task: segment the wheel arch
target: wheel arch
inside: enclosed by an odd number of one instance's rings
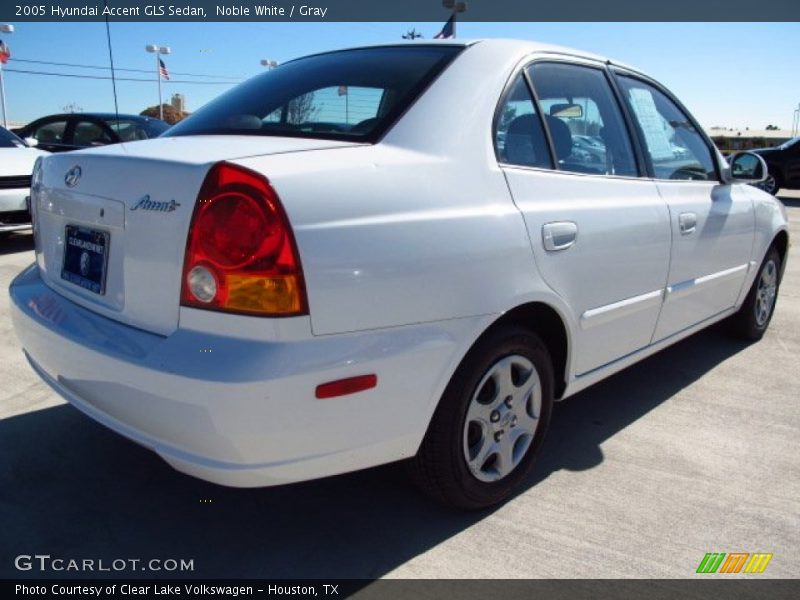
[[[560,399],[565,391],[568,380],[569,361],[571,346],[571,339],[570,332],[565,319],[556,308],[549,304],[541,301],[532,301],[517,306],[504,312],[486,326],[480,334],[476,337],[456,363],[455,372],[473,350],[485,338],[498,328],[510,325],[518,326],[537,334],[545,344],[552,360],[555,379],[554,395],[555,399]]]
[[[505,313],[488,328],[487,332],[493,328],[511,323],[530,330],[540,336],[547,347],[553,362],[553,370],[555,377],[554,399],[561,398],[566,388],[568,377],[569,356],[571,346],[569,331],[564,320],[558,311],[550,305],[543,302],[531,302],[516,307]]]
[[[789,238],[788,233],[785,229],[781,229],[774,237],[769,247],[777,249],[781,259],[780,274],[780,278],[782,279],[785,269],[788,256],[789,244]]]

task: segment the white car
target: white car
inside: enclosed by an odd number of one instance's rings
[[[763,335],[772,314],[788,248],[787,217],[775,199],[749,184],[765,175],[763,160],[747,152],[736,156],[729,167],[691,116],[662,86],[632,68],[576,51],[519,41],[487,40],[478,42],[444,41],[350,49],[300,58],[245,82],[172,128],[165,138],[45,157],[38,165],[33,180],[36,262],[17,277],[10,288],[14,325],[33,369],[56,391],[95,420],[152,450],[181,472],[229,486],[265,486],[322,477],[413,457],[419,480],[434,498],[472,509],[504,501],[525,481],[547,429],[553,404],[725,317],[750,340]],[[571,156],[573,132],[598,133],[604,144],[603,160],[584,164]],[[674,134],[692,154],[677,161],[669,146]]]
[[[4,128],[0,126],[0,234],[8,232],[31,229],[31,222],[27,202],[30,192],[31,175],[36,159],[46,153],[29,147],[24,141]]]

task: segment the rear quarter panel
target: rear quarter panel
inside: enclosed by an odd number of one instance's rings
[[[321,335],[499,313],[536,298],[555,296],[539,279],[522,217],[513,203],[504,177],[496,162],[491,137],[493,116],[500,94],[521,54],[499,44],[468,47],[376,145],[307,152],[300,157],[283,155],[242,159],[238,163],[266,174],[282,201],[294,229],[306,280],[313,332]]]

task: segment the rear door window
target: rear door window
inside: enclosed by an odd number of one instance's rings
[[[553,145],[559,170],[600,175],[638,176],[638,170],[629,134],[620,109],[603,69],[561,63],[536,62],[528,68]]]
[[[543,168],[552,168],[552,160],[540,118],[537,112],[529,89],[523,77],[519,75],[506,94],[498,115],[494,137],[496,153],[500,162],[513,165]]]

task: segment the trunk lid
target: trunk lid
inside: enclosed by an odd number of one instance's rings
[[[43,160],[41,182],[37,199],[37,262],[48,285],[73,301],[110,318],[150,332],[167,335],[178,327],[181,280],[187,236],[198,192],[210,167],[221,160],[351,146],[356,144],[319,140],[241,136],[193,136],[158,139],[77,152],[49,155]]]

